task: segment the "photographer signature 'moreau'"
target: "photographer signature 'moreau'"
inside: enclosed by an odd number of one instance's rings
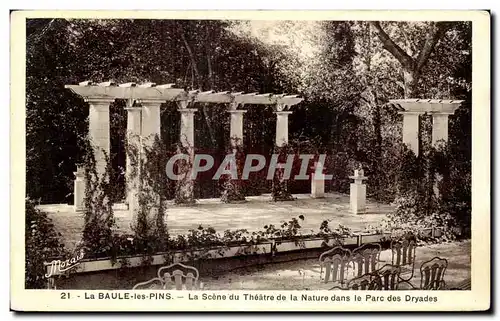
[[[84,256],[84,251],[83,249],[78,252],[77,252],[75,256],[68,260],[63,261],[59,260],[54,260],[47,265],[47,269],[48,273],[45,274],[45,277],[49,278],[55,275],[61,274],[61,273],[69,270],[78,265],[83,258]]]

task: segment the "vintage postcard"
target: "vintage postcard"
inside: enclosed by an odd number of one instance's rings
[[[11,13],[11,310],[20,311],[481,311],[490,309],[490,14],[485,11],[16,11]]]

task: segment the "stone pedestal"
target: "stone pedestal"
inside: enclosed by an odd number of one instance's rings
[[[243,115],[248,111],[244,110],[231,110],[227,112],[230,113],[230,133],[231,145],[234,147],[243,145]]]
[[[276,132],[276,145],[279,147],[285,146],[288,142],[288,116],[293,113],[290,111],[278,111],[274,113],[277,115]]]
[[[419,153],[419,119],[420,113],[412,112],[401,112],[403,115],[403,143],[407,144],[410,149],[414,152],[417,157]]]
[[[96,169],[100,178],[105,173],[106,167],[106,156],[110,157],[110,128],[109,107],[110,103],[114,101],[114,99],[92,99],[90,98],[86,100],[89,104],[89,135],[94,152],[95,162],[96,160]]]
[[[350,183],[350,209],[353,214],[361,214],[365,213],[366,209],[366,185],[362,182],[368,178],[364,176],[364,172],[361,168],[360,170],[355,170],[354,176],[350,176],[350,179],[354,179],[354,183]]]
[[[75,172],[74,173],[75,177],[74,184],[74,210],[77,211],[83,211],[85,208],[84,200],[85,196],[85,180],[84,169],[81,167],[77,167],[77,171]]]
[[[322,172],[323,170],[323,166],[321,162],[316,162],[313,168],[315,172],[311,174],[311,197],[314,198],[324,198],[325,194],[325,176]]]

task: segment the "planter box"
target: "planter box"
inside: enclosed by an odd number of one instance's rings
[[[189,261],[193,259],[212,259],[232,257],[272,253],[271,252],[271,243],[262,243],[257,245],[239,246],[235,246],[224,249],[222,248],[214,248],[206,250],[182,251],[173,252],[173,259],[174,263],[178,263]],[[70,271],[71,274],[76,273],[81,273],[119,269],[123,266],[120,261],[126,259],[128,267],[136,267],[142,265],[143,263],[144,256],[132,256],[128,257],[118,257],[115,264],[109,259],[82,260],[75,268]],[[165,253],[161,253],[152,256],[151,266],[165,264]],[[61,275],[64,274],[57,271],[53,275]],[[47,270],[48,272],[51,266],[47,266]]]
[[[456,234],[460,236],[464,234],[464,229],[461,227],[456,227],[452,228],[452,231]]]
[[[319,249],[324,247],[325,240],[322,238],[317,238],[315,239],[305,239],[301,241],[284,241],[280,244],[276,244],[276,252],[284,252],[301,250],[306,249]],[[353,245],[358,246],[358,236],[356,235],[354,236],[344,237],[342,240],[342,245]],[[335,240],[329,240],[326,245],[330,247],[338,246],[333,241]]]
[[[359,244],[360,246],[367,243],[375,243],[380,242],[384,235],[382,234],[378,234],[362,234],[358,235],[359,239]]]
[[[433,228],[432,231],[432,236],[435,237],[439,237],[443,235],[443,231],[441,229],[437,228]]]
[[[359,244],[359,236],[357,235],[353,236],[345,237],[343,239],[343,245],[353,245],[358,246]]]
[[[307,249],[320,248],[321,248],[323,243],[324,243],[324,239],[305,239],[301,240],[297,240],[297,242],[293,241],[284,241],[279,244],[276,244],[276,252],[284,252]]]
[[[433,228],[427,228],[425,229],[421,229],[423,230],[419,231],[419,235],[422,237],[432,237],[433,235]]]
[[[262,254],[266,254],[271,252],[271,243],[264,243],[256,245],[251,245],[235,246],[227,248],[217,248],[205,250],[187,251],[176,252],[174,255],[174,263],[180,262],[178,263],[200,259],[213,259],[229,257],[234,257],[251,255]]]

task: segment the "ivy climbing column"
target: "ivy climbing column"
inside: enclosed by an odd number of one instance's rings
[[[191,174],[194,157],[194,115],[198,109],[192,108],[187,108],[190,104],[187,102],[179,102],[177,106],[181,107],[177,110],[181,113],[180,132],[180,143],[183,149],[182,153],[187,153],[189,156],[189,162],[182,167],[181,171],[184,175],[183,179],[179,180],[176,198],[177,203],[194,203],[194,195],[193,191],[194,187],[194,182],[191,178]]]
[[[127,111],[127,146],[126,173],[127,195],[127,201],[130,213],[134,213],[134,210],[137,205],[137,194],[138,185],[137,181],[139,173],[140,151],[141,149],[140,143],[141,127],[141,107],[136,107],[132,106],[132,102],[125,108]]]

